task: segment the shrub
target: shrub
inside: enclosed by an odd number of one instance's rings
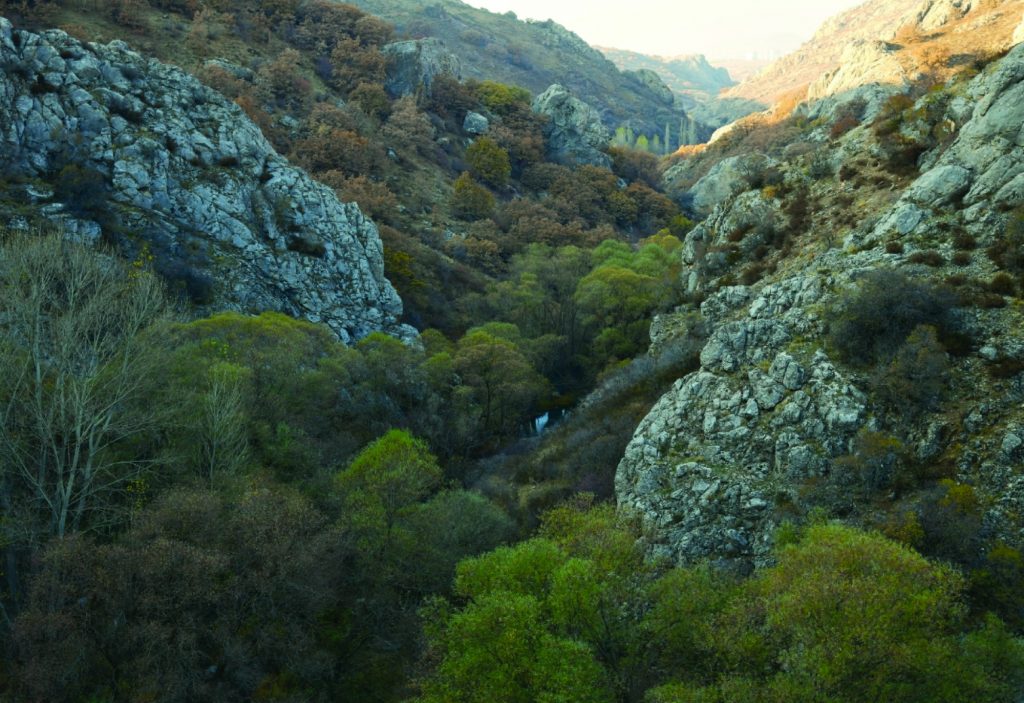
[[[846,114],[838,117],[831,127],[830,134],[830,139],[834,140],[838,139],[859,126],[860,122],[853,114]]]
[[[923,250],[915,252],[908,257],[908,262],[914,264],[921,264],[932,267],[941,267],[946,263],[944,258],[938,251],[932,250]]]
[[[911,332],[920,325],[933,325],[941,335],[951,329],[951,311],[955,304],[954,297],[946,290],[928,283],[916,281],[896,270],[877,270],[866,275],[858,288],[852,291],[842,300],[836,313],[837,319],[830,331],[831,341],[843,360],[851,364],[864,366],[879,361],[886,363],[890,361]]]
[[[898,241],[888,241],[885,247],[885,251],[890,254],[903,254],[905,249],[903,244]]]
[[[495,204],[494,197],[488,190],[477,183],[467,171],[455,181],[451,204],[454,214],[459,217],[468,220],[477,220],[486,218],[493,212]]]
[[[492,139],[488,137],[481,137],[468,147],[466,151],[466,159],[473,175],[491,186],[499,188],[506,184],[511,174],[511,166],[508,152],[503,149]]]
[[[969,266],[972,261],[972,257],[968,251],[958,251],[953,254],[951,261],[954,265],[961,266]]]
[[[1017,283],[1012,276],[1004,272],[994,275],[988,285],[988,289],[993,293],[1006,296],[1011,296],[1016,295],[1017,289]]]
[[[948,382],[949,368],[947,355],[939,341],[934,327],[922,325],[915,328],[897,352],[892,362],[873,376],[871,383],[872,390],[879,401],[891,410],[912,417],[923,411],[934,410],[941,399]]]
[[[105,206],[108,190],[105,176],[95,169],[70,163],[59,171],[54,184],[55,190],[55,198],[64,203],[69,213],[80,218],[92,219],[102,216]]]

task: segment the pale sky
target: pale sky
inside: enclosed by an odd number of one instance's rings
[[[511,10],[521,19],[552,19],[574,31],[591,44],[668,56],[701,52],[711,58],[755,58],[774,58],[794,49],[811,36],[824,20],[847,8],[860,4],[860,0],[510,0],[466,0],[469,4],[502,13]]]

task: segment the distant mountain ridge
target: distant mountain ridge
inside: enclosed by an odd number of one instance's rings
[[[737,84],[726,69],[712,65],[704,55],[698,54],[669,57],[654,56],[628,50],[606,47],[597,47],[602,53],[622,70],[636,71],[644,69],[654,71],[670,89],[683,96],[698,93],[713,97],[723,90]]]
[[[678,104],[664,87],[644,76],[622,72],[600,52],[577,35],[553,21],[522,20],[513,13],[498,14],[472,7],[458,0],[352,0],[353,4],[393,24],[399,32],[413,38],[436,37],[461,60],[464,78],[491,79],[522,86],[538,95],[553,84],[560,84],[598,110],[605,125],[611,128],[626,127],[638,134],[664,135],[667,126],[674,145],[685,131],[705,138],[711,131],[690,124],[683,106]]]
[[[868,83],[914,82],[930,74],[936,80],[944,79],[962,65],[1000,53],[1014,44],[1014,30],[1020,27],[1024,4],[1023,0],[870,0],[826,21],[809,41],[794,52],[773,63],[755,76],[726,91],[724,97],[754,100],[767,104],[774,104],[785,98],[802,100],[806,97],[813,99]]]

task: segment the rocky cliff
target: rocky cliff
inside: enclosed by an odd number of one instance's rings
[[[353,204],[340,203],[331,190],[315,182],[276,153],[240,108],[178,69],[139,56],[121,41],[103,45],[82,43],[57,30],[36,34],[16,30],[0,17],[0,165],[7,178],[7,202],[20,201],[21,211],[10,224],[25,227],[25,215],[42,214],[50,219],[62,219],[70,232],[86,239],[108,238],[132,255],[148,249],[158,270],[202,307],[251,311],[277,310],[329,325],[345,342],[379,329],[404,335],[412,331],[399,325],[402,303],[383,273],[382,245],[375,225]]]
[[[699,300],[700,324],[685,307],[653,327],[659,336],[710,328],[696,371],[678,380],[640,424],[617,471],[616,490],[621,509],[642,518],[652,549],[682,563],[707,558],[759,563],[767,556],[775,528],[818,507],[874,527],[911,509],[938,476],[970,485],[979,497],[983,535],[1013,544],[1024,542],[1024,346],[1018,332],[1024,328],[1024,274],[1019,261],[1024,225],[1024,45],[970,79],[955,80],[915,101],[888,104],[876,119],[834,130],[831,116],[805,126],[801,143],[789,143],[774,160],[754,153],[719,163],[696,189],[707,217],[687,236],[683,249],[683,285]],[[842,357],[835,331],[849,305],[871,280],[906,281],[907,291],[943,290],[953,304],[942,350],[919,340],[902,362],[914,371],[883,365],[869,370]],[[937,402],[916,396],[934,378],[919,366],[925,358],[948,371]],[[884,322],[905,300],[883,286],[870,317]],[[906,373],[895,397],[887,386],[897,373]]]

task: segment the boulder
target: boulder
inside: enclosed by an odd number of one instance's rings
[[[562,85],[556,84],[551,86],[534,100],[532,107],[534,112],[548,117],[545,133],[548,151],[552,159],[564,164],[589,164],[609,168],[611,164],[611,158],[601,150],[607,147],[611,135],[602,123],[600,115],[594,108],[572,95]]]
[[[119,241],[129,254],[145,242],[156,259],[154,266],[205,310],[279,311],[327,325],[346,343],[378,330],[409,337],[411,330],[399,324],[402,302],[384,275],[382,244],[376,226],[353,204],[340,203],[333,192],[281,158],[239,107],[179,69],[142,58],[121,42],[85,45],[57,30],[38,34],[15,30],[0,17],[0,170],[9,176],[51,183],[62,168],[70,167],[103,198],[101,206],[90,203],[68,206],[83,197],[66,187],[34,190],[41,214],[68,220],[66,230],[82,240],[95,239],[98,227],[80,212],[88,209],[118,225],[114,232],[130,232]]]
[[[695,214],[702,217],[709,215],[716,206],[739,194],[752,189],[767,169],[774,165],[773,161],[762,154],[750,153],[727,158],[719,162],[690,189],[691,207]],[[666,180],[671,180],[670,172],[665,175]]]
[[[488,118],[477,112],[469,111],[466,116],[463,123],[463,131],[469,134],[476,135],[483,135],[489,130],[490,125]]]
[[[434,37],[396,42],[384,46],[382,51],[390,60],[385,83],[385,90],[394,98],[429,92],[433,79],[445,74],[461,79],[462,69],[460,59],[445,48],[444,43]]]

